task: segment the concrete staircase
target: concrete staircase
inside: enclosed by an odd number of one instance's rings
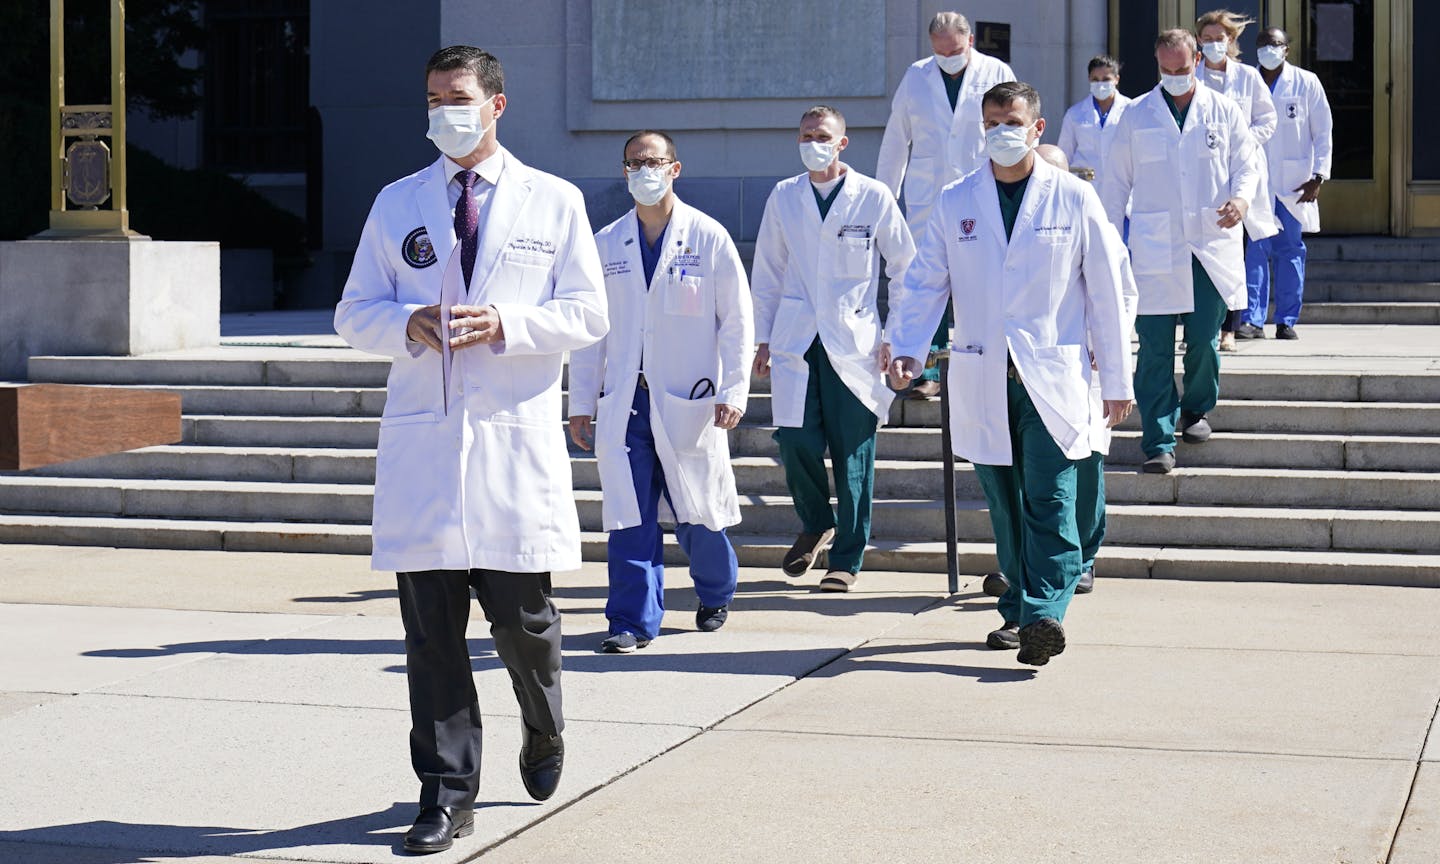
[[[1385,238],[1312,238],[1307,240],[1308,254],[1304,306],[1301,320],[1302,324],[1440,324],[1440,240]]]
[[[1180,468],[1170,476],[1139,475],[1138,430],[1133,420],[1118,432],[1106,478],[1110,506],[1109,537],[1099,568],[1101,575],[1211,579],[1319,581],[1440,586],[1440,328],[1362,325],[1309,327],[1309,305],[1301,343],[1251,342],[1224,361],[1221,403],[1211,417],[1218,432],[1208,445],[1180,447]],[[0,477],[0,542],[299,552],[367,553],[374,457],[388,361],[341,348],[257,347],[263,340],[242,339],[218,350],[141,358],[39,357],[29,363],[32,381],[143,386],[182,394],[185,442]],[[938,402],[897,402],[878,446],[874,542],[865,564],[871,570],[943,571],[944,543]],[[799,527],[788,499],[771,434],[769,394],[761,386],[731,441],[745,520],[732,531],[743,566],[775,566]],[[988,517],[973,469],[958,465],[961,570],[982,573],[995,568]],[[573,465],[587,560],[604,560],[599,484],[593,458],[576,452]],[[1431,263],[1397,256],[1365,264],[1389,280],[1413,272],[1429,279]],[[1326,267],[1349,264],[1352,247],[1338,243]]]

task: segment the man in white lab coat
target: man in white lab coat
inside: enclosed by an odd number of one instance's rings
[[[1076,515],[1078,470],[1092,454],[1094,423],[1120,423],[1132,408],[1129,339],[1134,288],[1124,269],[1125,250],[1089,184],[1046,163],[1033,152],[1045,128],[1038,93],[1028,84],[1007,81],[984,96],[988,163],[944,192],[899,292],[892,291],[889,334],[895,355],[890,376],[897,385],[918,374],[926,338],[946,305],[953,305],[956,330],[948,383],[958,408],[950,414],[953,453],[972,462],[986,496],[1001,566],[1010,586],[997,605],[1005,623],[986,642],[996,648],[1019,647],[1019,662],[1040,666],[1065,649],[1063,618],[1082,571],[1082,547]],[[1104,420],[1092,413],[1089,395],[1093,376],[1098,374],[1104,401]],[[1092,371],[1087,341],[1092,342],[1096,369]]]
[[[752,305],[745,271],[730,235],[719,223],[678,199],[672,185],[682,170],[672,138],[664,133],[647,129],[629,137],[623,152],[623,169],[635,207],[595,235],[604,268],[611,329],[605,340],[572,354],[569,381],[571,438],[583,449],[595,448],[603,493],[603,524],[608,533],[609,594],[606,609],[610,633],[600,646],[606,653],[630,653],[658,637],[665,609],[662,517],[675,523],[675,536],[688,558],[699,602],[695,626],[710,633],[724,625],[737,583],[738,561],[725,529],[741,520],[726,431],[737,425],[747,405],[753,326]]]
[[[1162,83],[1130,105],[1120,121],[1106,158],[1100,191],[1108,216],[1119,230],[1130,204],[1129,248],[1140,293],[1136,330],[1139,340],[1134,387],[1142,424],[1143,471],[1168,474],[1174,467],[1176,422],[1186,443],[1204,443],[1212,433],[1206,414],[1214,408],[1219,396],[1219,331],[1228,309],[1242,309],[1246,301],[1242,223],[1256,192],[1260,163],[1257,146],[1249,131],[1249,119],[1234,101],[1211,88],[1197,86],[1195,75],[1198,54],[1193,34],[1183,29],[1162,32],[1155,48]],[[1175,329],[1182,318],[1185,330],[1183,396],[1174,382]]]
[[[979,167],[984,160],[984,143],[980,128],[982,95],[995,84],[1016,79],[1008,64],[974,49],[974,36],[967,18],[954,11],[937,13],[927,27],[933,54],[910,65],[895,93],[877,159],[876,178],[887,185],[897,198],[904,192],[906,216],[913,237],[918,240],[940,189]],[[910,389],[910,397],[930,397],[940,393],[938,366],[931,364]],[[949,313],[941,320],[930,346],[932,356],[945,344],[950,324]]]
[[[550,572],[580,567],[580,537],[561,416],[563,354],[598,341],[608,329],[600,265],[580,193],[568,183],[528,167],[497,143],[496,126],[507,105],[500,62],[481,49],[458,45],[434,53],[425,67],[431,138],[444,155],[430,166],[381,189],[367,219],[335,319],[336,331],[357,349],[393,358],[376,460],[372,567],[397,571],[412,719],[411,760],[420,783],[420,814],[403,842],[410,852],[439,852],[473,831],[473,805],[478,792],[482,736],[466,633],[472,589],[490,623],[496,651],[510,673],[524,723],[519,773],[530,796],[542,801],[555,792],[563,765],[559,615],[549,598]]]
[[[1096,178],[1101,172],[1106,146],[1126,108],[1132,100],[1119,91],[1119,62],[1104,54],[1093,57],[1088,63],[1089,95],[1066,110],[1057,144],[1071,168],[1089,169]]]
[[[1333,144],[1332,113],[1319,77],[1286,61],[1290,38],[1281,28],[1268,28],[1258,33],[1257,42],[1261,76],[1269,89],[1278,114],[1276,133],[1264,144],[1271,188],[1276,196],[1274,207],[1280,230],[1276,236],[1252,242],[1246,252],[1248,299],[1246,325],[1261,334],[1269,312],[1270,290],[1274,287],[1276,339],[1298,339],[1294,326],[1300,316],[1303,294],[1306,253],[1302,232],[1316,232],[1320,229],[1318,198],[1320,187],[1330,175]]]
[[[798,142],[805,173],[778,183],[767,201],[756,243],[752,276],[756,337],[755,375],[772,375],[773,420],[788,486],[803,529],[781,563],[788,576],[805,574],[833,537],[821,590],[849,591],[860,571],[870,529],[876,430],[888,415],[893,396],[882,375],[888,363],[877,301],[880,256],[894,285],[914,255],[914,242],[893,196],[885,186],[838,160],[848,143],[843,115],[832,107],[816,105],[802,116]],[[838,510],[832,510],[824,461],[827,449],[834,470]]]

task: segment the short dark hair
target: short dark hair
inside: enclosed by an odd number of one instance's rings
[[[1089,61],[1087,68],[1087,75],[1097,69],[1110,69],[1118,76],[1120,72],[1121,64],[1116,59],[1109,55],[1105,54],[1098,54]]]
[[[487,96],[494,96],[504,92],[504,75],[500,61],[490,53],[475,47],[464,45],[456,45],[443,48],[433,53],[427,62],[425,72],[427,79],[432,72],[463,69],[475,75],[482,91]]]
[[[651,129],[643,129],[634,133],[626,140],[622,153],[622,159],[628,151],[629,146],[637,140],[648,137],[657,137],[663,141],[668,158],[672,160],[677,160],[677,154],[674,142],[671,136],[664,132]]]
[[[846,121],[842,113],[837,109],[828,105],[818,104],[809,108],[802,114],[801,123],[803,124],[806,119],[813,117],[823,118],[826,117],[834,117],[842,128],[842,132],[846,127]]]
[[[1034,87],[1026,83],[1017,81],[1008,81],[996,85],[986,92],[982,98],[982,112],[985,105],[995,105],[1002,108],[1007,107],[1015,100],[1023,100],[1027,105],[1032,121],[1041,117],[1041,102],[1039,93]]]

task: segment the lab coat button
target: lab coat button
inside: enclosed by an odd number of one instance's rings
[[[631,452],[631,448],[629,446],[625,446],[624,449],[626,453],[627,453]]]

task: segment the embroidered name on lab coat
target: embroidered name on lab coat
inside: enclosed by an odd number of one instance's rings
[[[508,241],[507,248],[512,251],[550,256],[554,256],[556,251],[554,242],[550,240],[541,238],[518,237]]]
[[[684,253],[675,255],[671,262],[673,267],[694,268],[698,268],[702,262],[702,256],[695,253]]]
[[[621,260],[604,263],[603,273],[604,277],[608,278],[612,276],[627,275],[632,272],[628,260]]]
[[[1037,236],[1044,238],[1068,238],[1072,230],[1072,226],[1066,225],[1056,225],[1048,226],[1036,226],[1034,230]]]

